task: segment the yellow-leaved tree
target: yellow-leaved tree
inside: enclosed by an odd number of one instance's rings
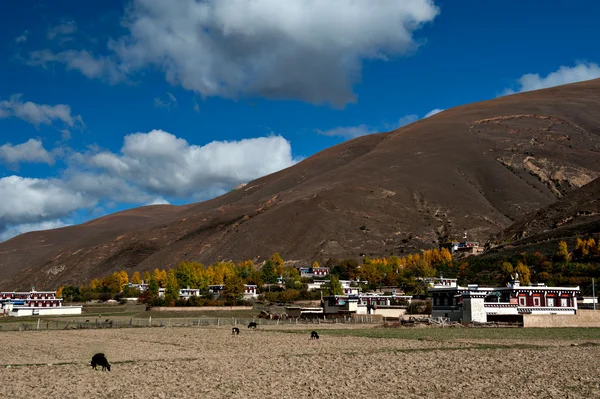
[[[131,278],[131,283],[134,284],[140,284],[141,282],[140,272],[136,271],[137,272],[134,272]]]

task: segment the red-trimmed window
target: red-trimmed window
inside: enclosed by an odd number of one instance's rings
[[[519,306],[526,306],[526,298],[523,294],[522,296],[519,296]]]

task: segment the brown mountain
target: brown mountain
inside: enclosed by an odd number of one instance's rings
[[[584,238],[600,234],[600,177],[582,187],[569,193],[559,200],[549,205],[531,213],[498,234],[494,239],[493,248],[488,252],[491,256],[495,254],[512,255],[523,252],[539,252],[551,255],[557,251],[559,241],[564,240],[573,250],[577,237]]]
[[[256,180],[213,200],[181,207],[149,206],[115,214],[81,225],[48,231],[28,233],[0,244],[0,289],[26,288],[33,283],[38,287],[54,287],[61,283],[79,283],[123,268],[130,271],[172,266],[181,260],[196,260],[206,263],[224,259],[262,259],[278,251],[285,259],[304,261],[334,257],[352,257],[400,254],[435,246],[440,241],[462,236],[465,229],[471,238],[484,241],[526,214],[550,204],[600,175],[600,79],[504,97],[451,109],[391,132],[360,137],[320,152],[292,167]]]

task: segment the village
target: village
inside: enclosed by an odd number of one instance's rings
[[[331,295],[323,293],[330,282],[329,269],[325,267],[299,267],[302,277],[311,279],[307,289],[321,293],[318,305],[310,306],[285,303],[285,312],[273,314],[263,311],[259,317],[309,320],[314,319],[350,318],[365,315],[377,316],[381,320],[401,320],[406,316],[413,301],[425,303],[425,308],[420,313],[436,323],[471,325],[483,325],[491,323],[521,326],[532,317],[549,316],[542,326],[576,325],[578,318],[584,310],[579,310],[578,305],[596,310],[597,297],[582,297],[579,287],[549,287],[542,283],[522,286],[517,272],[512,281],[503,287],[486,287],[475,284],[460,286],[455,278],[422,278],[421,283],[427,288],[427,295],[407,295],[398,287],[386,287],[376,291],[364,292],[359,288],[369,282],[357,280],[339,280],[342,293]],[[0,292],[0,315],[9,317],[54,316],[82,315],[83,304],[64,305],[64,299],[58,297],[56,291],[37,291],[33,288],[27,292]],[[258,285],[244,284],[243,300],[251,304],[259,299]],[[201,289],[187,287],[179,289],[179,296],[182,301],[201,296]],[[208,285],[208,290],[216,298],[220,298],[225,288],[224,284]],[[126,287],[144,293],[148,288],[148,282],[130,283]],[[283,287],[284,279],[280,277],[274,286]],[[165,288],[159,288],[158,296],[162,298],[165,294]],[[137,302],[139,298],[123,298],[123,301]]]

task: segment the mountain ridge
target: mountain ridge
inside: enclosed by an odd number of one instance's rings
[[[81,283],[120,269],[141,271],[172,266],[183,260],[195,260],[207,263],[228,259],[260,261],[278,251],[286,259],[304,261],[371,256],[399,255],[437,246],[441,242],[468,232],[469,237],[483,242],[529,213],[544,207],[600,176],[600,117],[596,111],[600,103],[600,79],[589,81],[508,96],[453,108],[393,131],[363,136],[324,150],[291,167],[253,181],[224,195],[204,202],[177,207],[164,205],[144,207],[118,213],[83,224],[50,231],[27,233],[0,244],[0,289],[10,289],[34,284],[40,287],[53,287],[65,283]]]

